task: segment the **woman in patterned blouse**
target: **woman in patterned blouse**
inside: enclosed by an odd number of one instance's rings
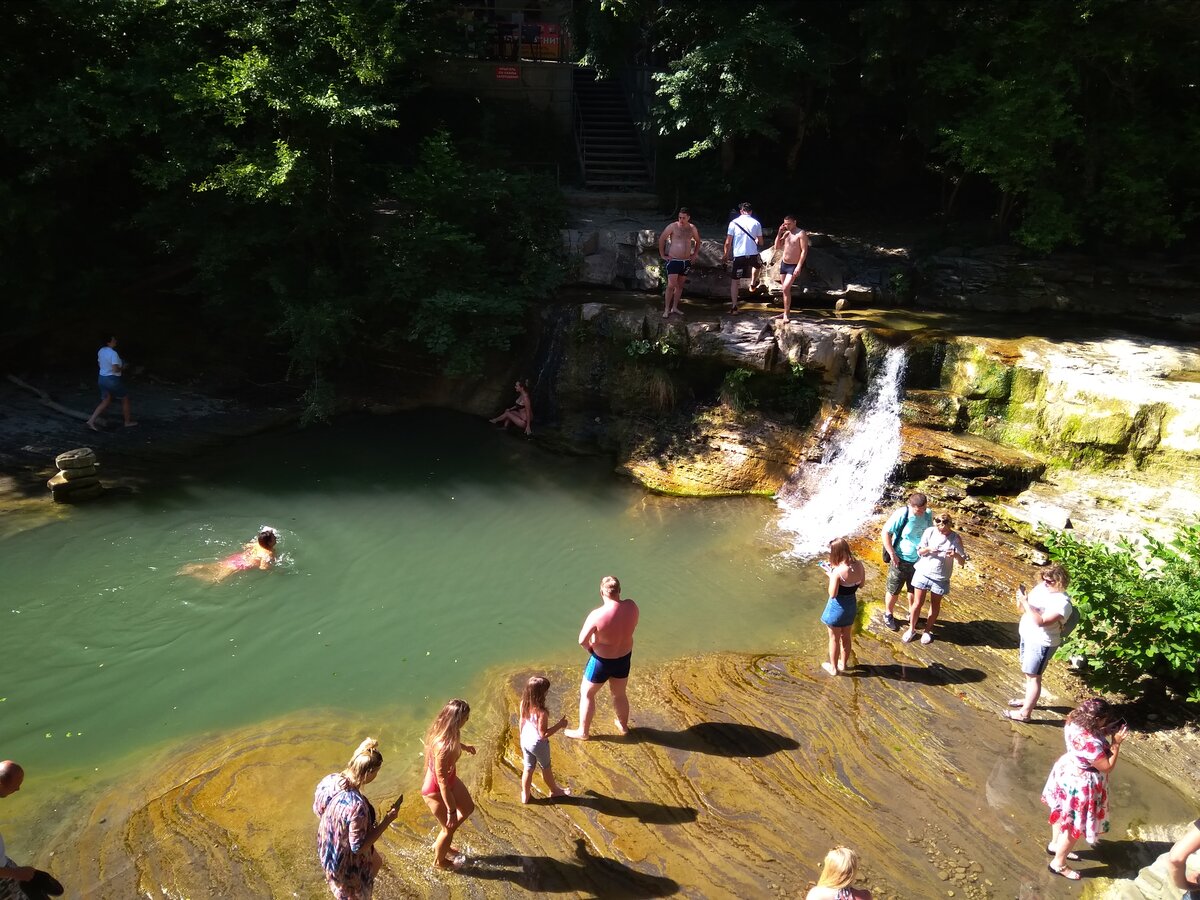
[[[318,857],[324,869],[327,882],[336,900],[370,900],[374,881],[383,861],[374,845],[397,815],[402,795],[377,823],[375,809],[361,793],[361,788],[375,779],[383,762],[376,739],[368,738],[360,744],[344,771],[326,776],[317,786],[313,809],[320,818],[318,833]]]
[[[1128,726],[1102,698],[1092,698],[1085,701],[1068,715],[1064,728],[1066,752],[1054,765],[1042,793],[1042,801],[1049,807],[1052,838],[1046,849],[1053,857],[1048,866],[1051,872],[1072,880],[1081,880],[1081,873],[1067,866],[1068,859],[1079,859],[1071,850],[1082,836],[1092,845],[1108,830],[1108,777],[1118,759],[1121,744],[1128,732]]]

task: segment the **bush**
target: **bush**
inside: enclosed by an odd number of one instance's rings
[[[1072,602],[1079,608],[1080,620],[1076,630],[1063,642],[1059,655],[1084,657],[1082,678],[1100,690],[1137,695],[1148,685],[1140,680],[1147,676],[1178,689],[1190,702],[1200,701],[1200,684],[1195,677],[1200,665],[1200,523],[1181,528],[1167,545],[1144,534],[1146,545],[1139,549],[1123,538],[1117,549],[1076,540],[1067,533],[1053,533],[1046,541],[1053,559],[1063,564],[1070,574]]]
[[[720,390],[720,400],[727,407],[736,413],[743,413],[758,406],[758,399],[754,396],[750,383],[754,374],[751,370],[744,368],[737,368],[726,372]]]

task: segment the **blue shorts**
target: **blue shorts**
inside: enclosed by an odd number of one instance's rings
[[[786,276],[791,274],[796,271],[798,264],[780,263],[780,272],[781,276]]]
[[[848,600],[844,602],[836,597],[829,599],[821,618],[823,623],[832,628],[848,627],[854,623],[857,611],[857,600]]]
[[[98,381],[102,400],[107,396],[111,396],[113,399],[124,400],[127,394],[120,376],[99,376]]]
[[[1029,676],[1041,676],[1058,647],[1054,646],[1042,646],[1027,644],[1023,638],[1019,646],[1020,667],[1023,674]]]
[[[630,672],[632,651],[624,656],[616,659],[605,659],[591,652],[591,658],[585,669],[584,678],[588,681],[595,684],[603,684],[611,678],[622,679],[628,678]]]
[[[690,266],[689,261],[684,259],[668,259],[666,265],[666,273],[668,276],[677,275],[686,275]]]

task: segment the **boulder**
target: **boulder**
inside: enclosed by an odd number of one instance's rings
[[[819,372],[825,385],[832,384],[847,376],[853,376],[857,371],[862,352],[862,328],[818,320],[794,318],[786,325],[778,323],[775,332],[780,351],[780,362],[786,364],[801,364],[807,369]]]
[[[55,466],[59,469],[80,468],[94,466],[96,462],[95,452],[89,448],[79,448],[64,452],[55,457]]]
[[[62,468],[59,473],[67,482],[72,482],[89,478],[95,478],[97,475],[97,468],[94,464],[90,466],[77,468]]]
[[[78,492],[99,485],[99,480],[96,476],[67,480],[62,472],[60,472],[47,481],[47,485],[54,494]]]
[[[692,496],[772,495],[783,485],[794,470],[803,448],[805,435],[802,430],[763,419],[755,415],[736,416],[719,406],[700,417],[673,443],[671,451],[661,452],[652,441],[635,450],[619,468],[652,491],[668,494]]]
[[[905,481],[917,481],[932,476],[959,476],[964,480],[968,490],[976,494],[993,494],[1019,490],[1042,475],[1046,467],[1042,461],[1023,451],[1004,447],[975,435],[957,434],[902,424],[900,468]]]
[[[690,356],[702,358],[708,357],[730,366],[769,371],[775,364],[777,347],[774,334],[769,321],[758,318],[731,317],[722,317],[719,323],[697,322],[687,323]]]

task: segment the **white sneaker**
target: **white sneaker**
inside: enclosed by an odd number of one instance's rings
[[[904,633],[901,639],[905,643],[911,642],[915,639],[916,635],[915,631],[909,627]]]
[[[934,639],[932,634],[926,631],[921,638],[921,643],[926,645],[932,643]]]

